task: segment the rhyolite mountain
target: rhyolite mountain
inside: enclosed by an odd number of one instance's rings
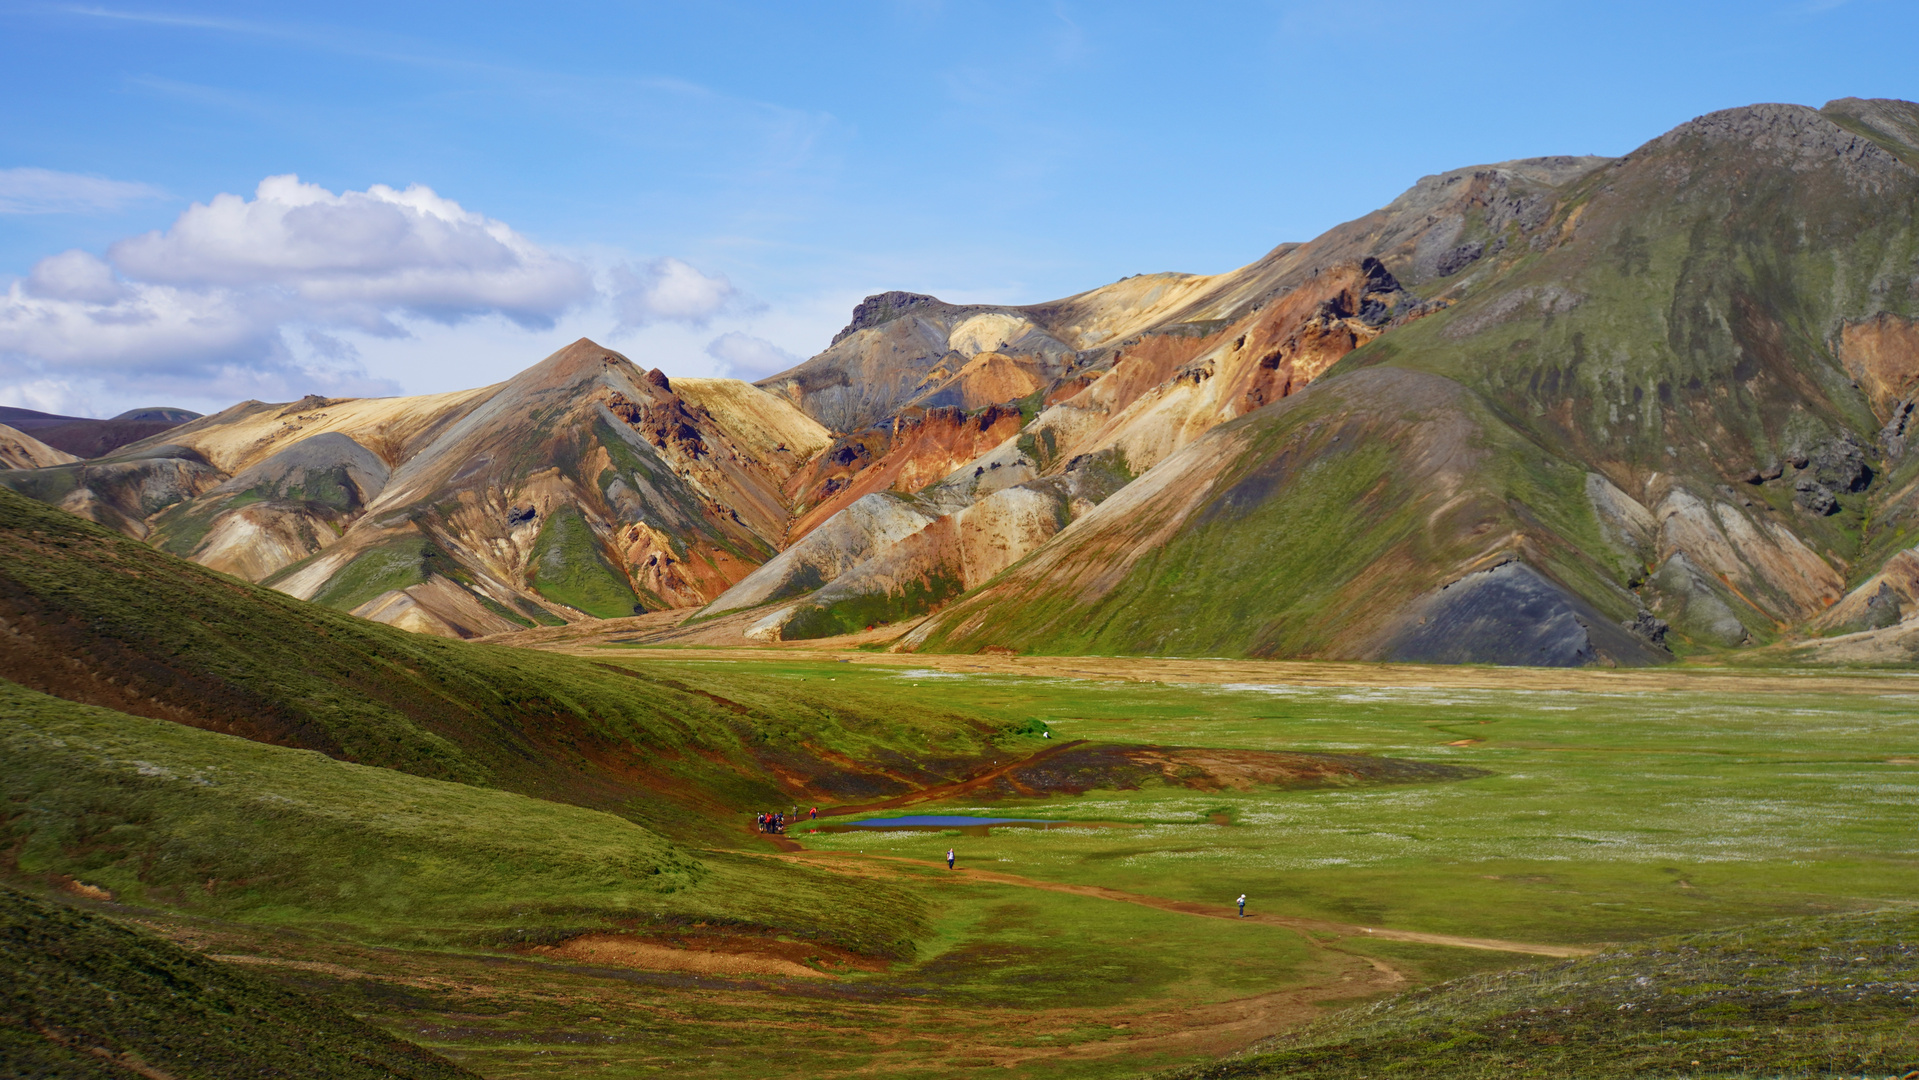
[[[584,340],[500,386],[427,398],[241,405],[86,462],[0,473],[0,482],[227,572],[399,626],[463,636],[661,608],[687,608],[702,639],[800,640],[898,624],[898,648],[1315,657],[1554,664],[1655,664],[1683,652],[1804,641],[1862,660],[1919,657],[1919,458],[1910,429],[1919,406],[1919,105],[1847,99],[1819,108],[1763,104],[1699,117],[1620,158],[1549,156],[1426,176],[1390,205],[1224,275],[1143,274],[1053,303],[960,306],[908,291],[869,296],[822,354],[754,386],[728,380],[668,380]]]
[[[466,637],[549,623],[700,604],[718,595],[778,550],[789,512],[780,486],[831,440],[824,428],[783,402],[736,380],[668,380],[590,342],[581,340],[502,384],[464,392],[394,399],[305,399],[289,404],[243,403],[92,460],[7,474],[1,483],[209,566],[317,602],[410,629]]]

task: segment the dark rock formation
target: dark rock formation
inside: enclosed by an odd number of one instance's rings
[[[1428,599],[1417,620],[1397,636],[1387,649],[1388,660],[1435,663],[1479,663],[1557,667],[1587,666],[1605,660],[1630,664],[1651,664],[1665,658],[1639,638],[1601,616],[1585,602],[1525,564],[1514,561],[1466,576]]]
[[[1435,272],[1441,277],[1451,276],[1482,257],[1485,252],[1484,242],[1474,241],[1462,244],[1442,254],[1435,265]]]
[[[833,336],[831,344],[835,344],[859,330],[884,324],[916,308],[942,303],[936,298],[928,295],[901,291],[890,291],[869,296],[855,307],[849,324]]]

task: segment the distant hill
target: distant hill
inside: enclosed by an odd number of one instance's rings
[[[75,456],[56,449],[10,426],[0,424],[0,469],[35,469],[72,463],[78,460]]]
[[[20,408],[0,406],[0,422],[76,458],[96,458],[199,417],[198,413],[176,408],[152,408],[133,410],[105,420],[57,415]]]

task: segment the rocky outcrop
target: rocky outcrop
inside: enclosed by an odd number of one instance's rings
[[[1474,663],[1552,667],[1581,667],[1595,664],[1641,666],[1664,659],[1646,641],[1600,614],[1581,598],[1519,561],[1509,561],[1463,577],[1422,600],[1411,620],[1384,646],[1384,659],[1426,663]],[[1637,616],[1627,624],[1638,627],[1654,621]],[[1664,636],[1662,631],[1648,630],[1648,635]]]

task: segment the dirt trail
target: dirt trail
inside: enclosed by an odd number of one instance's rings
[[[1598,950],[1589,947],[1530,943],[1360,926],[1313,919],[1258,913],[1244,915],[1245,921],[1282,926],[1298,931],[1312,940],[1312,935],[1329,935],[1398,941],[1563,958],[1590,955]],[[1135,904],[1195,916],[1239,920],[1235,907],[1173,900],[1102,887],[1048,882],[995,871],[962,868],[951,871],[974,879]],[[939,861],[875,855],[848,856],[843,852],[821,853],[809,852],[795,844],[796,850],[779,857],[802,857],[816,864],[825,864],[828,857],[891,861],[936,868],[944,865]]]

